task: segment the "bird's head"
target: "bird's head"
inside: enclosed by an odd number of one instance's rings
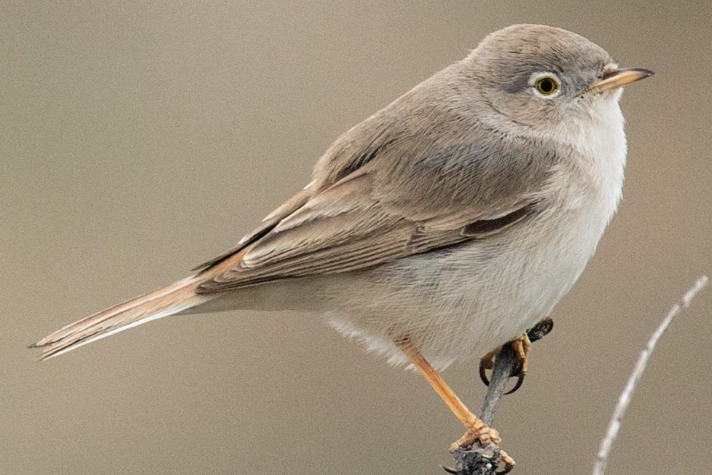
[[[473,79],[482,98],[493,110],[512,122],[542,131],[549,131],[567,121],[593,119],[616,106],[622,92],[621,86],[649,77],[654,72],[641,68],[619,68],[616,62],[605,50],[580,35],[562,29],[540,25],[514,25],[491,34],[464,60],[465,70]]]

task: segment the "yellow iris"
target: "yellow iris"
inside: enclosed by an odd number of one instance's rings
[[[535,84],[536,89],[543,95],[551,95],[555,93],[559,90],[559,84],[557,80],[549,76],[545,76],[538,79]]]

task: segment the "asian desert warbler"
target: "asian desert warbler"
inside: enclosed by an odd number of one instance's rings
[[[36,343],[46,359],[131,327],[171,315],[234,309],[298,310],[323,314],[332,326],[397,364],[414,362],[469,430],[458,445],[497,440],[496,433],[477,421],[427,363],[441,369],[458,360],[480,356],[522,334],[548,314],[576,281],[593,253],[620,200],[626,156],[624,121],[619,104],[622,86],[653,74],[646,69],[621,69],[606,51],[583,37],[561,29],[536,25],[514,25],[487,36],[469,56],[437,73],[338,138],[317,162],[311,183],[266,217],[257,229],[243,238],[235,248],[195,269],[189,277],[64,327]]]

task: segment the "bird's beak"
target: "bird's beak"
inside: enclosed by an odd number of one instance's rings
[[[613,90],[623,86],[646,78],[651,76],[655,73],[650,70],[642,68],[622,68],[607,71],[604,75],[602,79],[589,86],[587,90],[588,92],[599,93],[606,91]]]

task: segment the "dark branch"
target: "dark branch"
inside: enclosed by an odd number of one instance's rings
[[[491,426],[500,400],[504,394],[510,377],[515,370],[518,363],[516,353],[511,343],[507,343],[502,349],[496,357],[492,373],[490,382],[481,411],[480,418],[484,423]]]

